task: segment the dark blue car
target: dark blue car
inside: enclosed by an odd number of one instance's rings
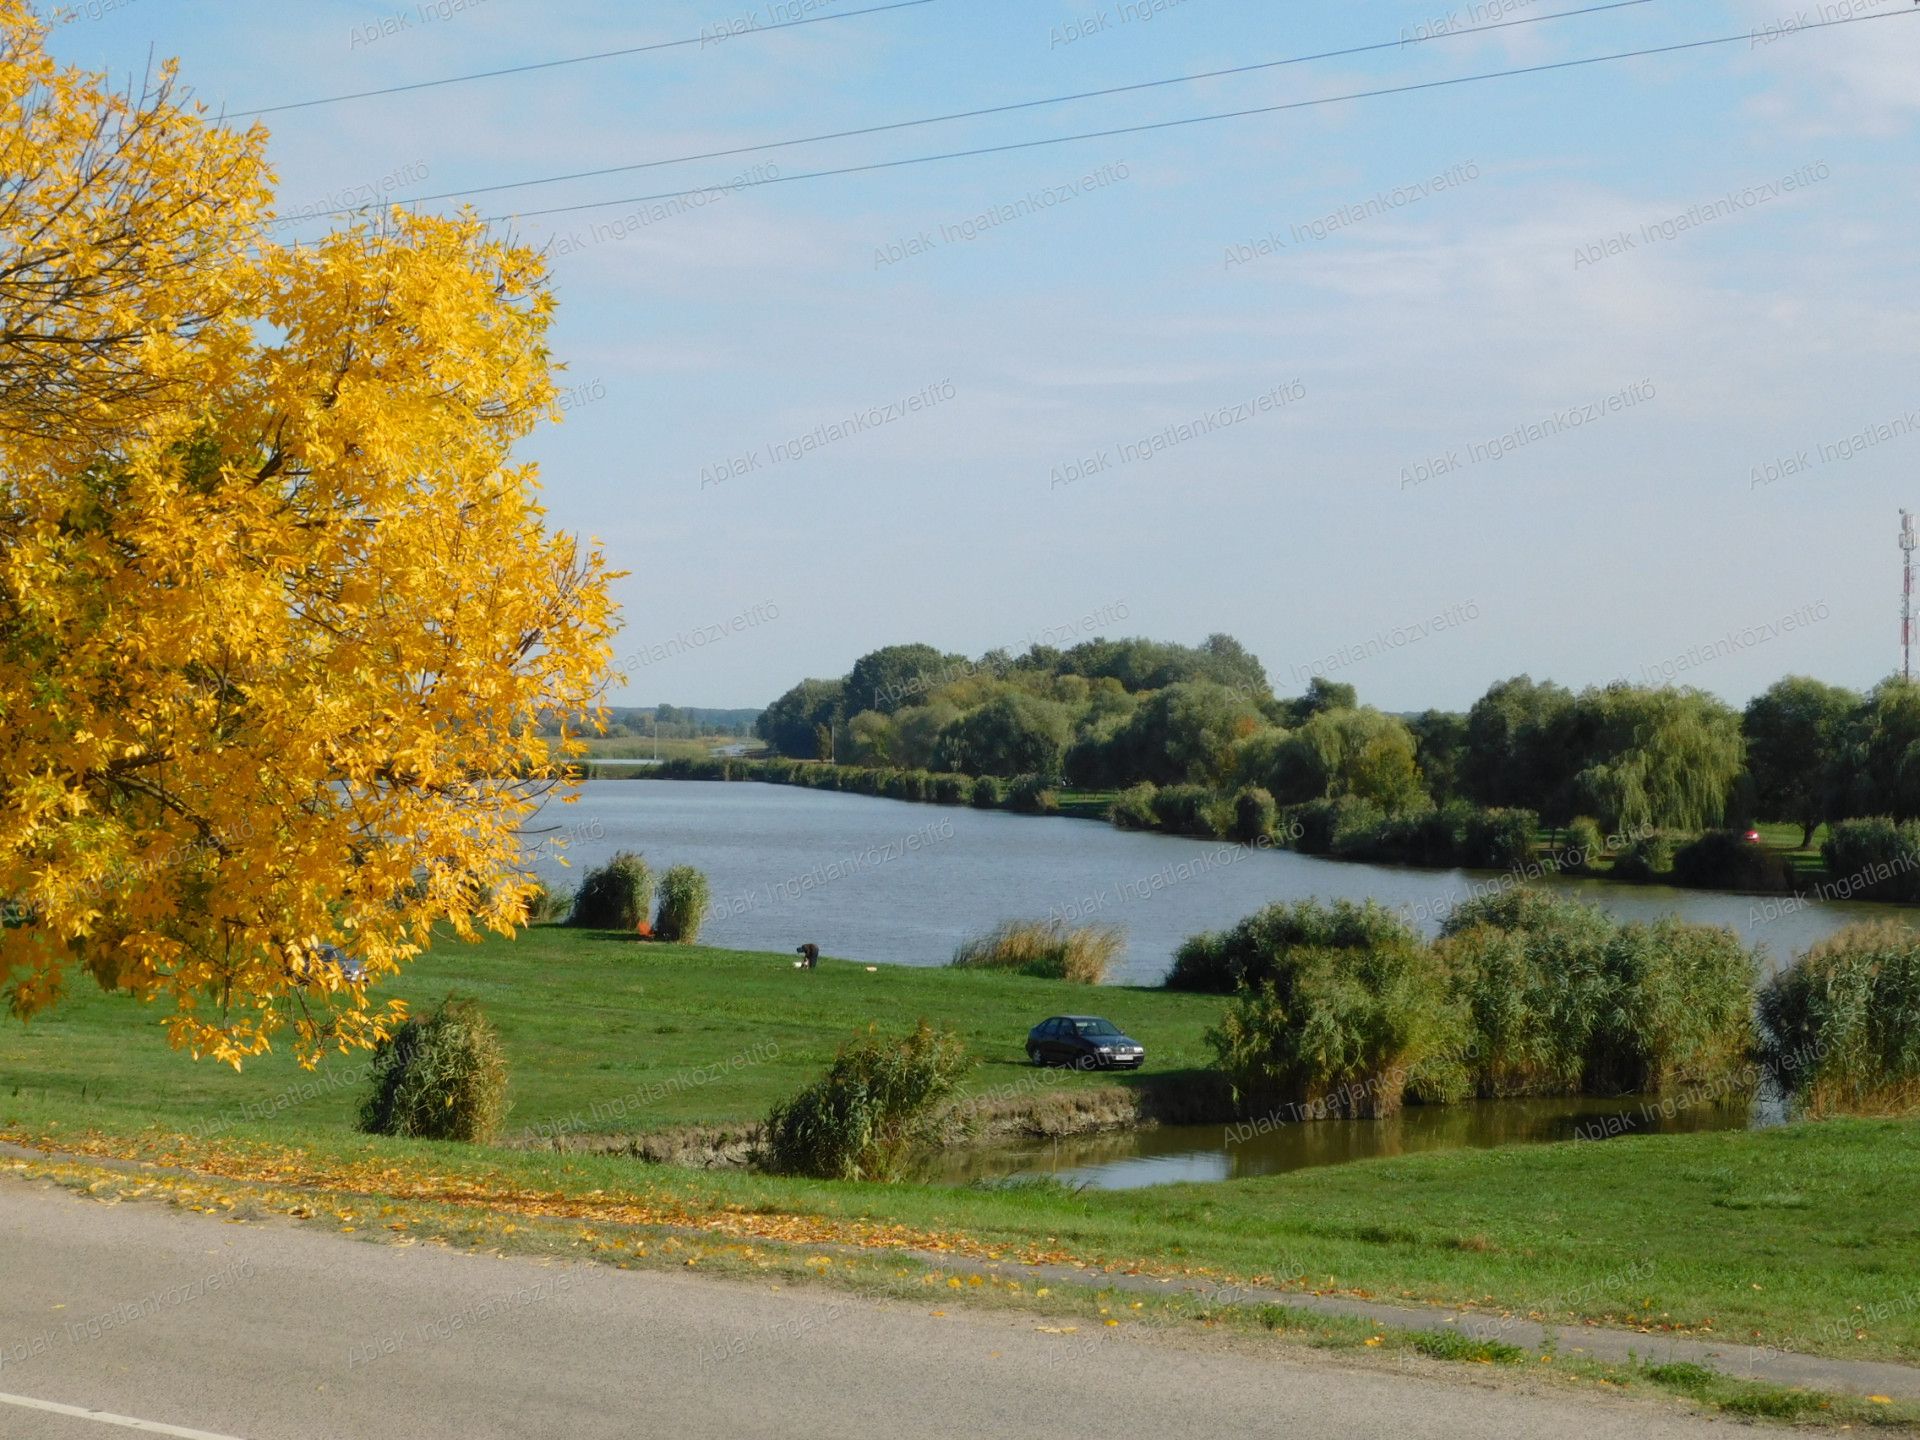
[[[1038,1066],[1067,1065],[1084,1069],[1113,1068],[1137,1068],[1144,1063],[1145,1048],[1104,1018],[1088,1016],[1056,1016],[1042,1022],[1029,1032],[1026,1048],[1029,1059]]]

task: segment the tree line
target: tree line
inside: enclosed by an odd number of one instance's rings
[[[839,679],[806,679],[782,695],[759,717],[757,734],[782,757],[874,767],[1008,777],[1036,775],[1084,790],[1120,789],[1141,784],[1264,789],[1280,807],[1350,798],[1398,818],[1461,802],[1492,809],[1526,809],[1553,827],[1588,817],[1615,834],[1653,829],[1690,833],[1766,820],[1798,823],[1808,845],[1821,824],[1859,816],[1920,817],[1920,686],[1895,678],[1863,693],[1797,675],[1779,681],[1740,710],[1697,688],[1616,683],[1577,691],[1524,675],[1496,682],[1469,710],[1396,715],[1360,703],[1355,687],[1315,678],[1300,697],[1276,697],[1260,662],[1234,638],[1217,633],[1195,647],[1135,638],[964,657],[921,644],[887,646],[863,656]]]

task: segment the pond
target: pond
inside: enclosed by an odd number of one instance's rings
[[[1045,1177],[1071,1186],[1096,1189],[1130,1189],[1170,1183],[1222,1181],[1429,1151],[1571,1141],[1599,1143],[1629,1135],[1754,1128],[1784,1121],[1784,1109],[1775,1098],[1694,1104],[1684,1093],[1676,1098],[1650,1097],[1489,1100],[1444,1107],[1411,1106],[1389,1120],[1330,1120],[1272,1125],[1162,1126],[945,1151],[918,1178],[941,1183],[976,1184]]]
[[[718,947],[785,952],[809,940],[830,956],[880,963],[941,966],[961,940],[1008,918],[1046,918],[1117,923],[1129,940],[1114,983],[1155,984],[1162,979],[1179,944],[1194,933],[1228,926],[1268,903],[1309,897],[1374,899],[1405,914],[1430,935],[1452,905],[1502,878],[1462,871],[1431,871],[1352,864],[1225,843],[1123,831],[1087,820],[932,806],[768,784],[611,779],[585,782],[574,805],[552,804],[532,827],[567,840],[568,869],[543,845],[533,863],[547,881],[568,888],[618,849],[640,850],[658,871],[678,862],[694,865],[710,876],[715,911],[701,939]],[[1851,902],[1808,903],[1677,889],[1556,880],[1551,884],[1599,903],[1623,919],[1650,920],[1668,913],[1736,929],[1778,964],[1849,922],[1913,913],[1903,908]]]

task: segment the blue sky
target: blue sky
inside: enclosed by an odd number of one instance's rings
[[[569,413],[533,442],[555,523],[598,536],[622,569],[624,703],[754,705],[881,644],[914,638],[963,652],[1128,632],[1191,641],[1224,629],[1259,653],[1282,694],[1324,668],[1385,708],[1465,707],[1494,679],[1524,671],[1575,685],[1670,674],[1739,702],[1789,671],[1866,687],[1898,664],[1898,507],[1920,503],[1920,161],[1920,14],[1902,0],[1655,0],[1610,12],[1039,110],[489,195],[473,203],[493,215],[1173,119],[1731,34],[1762,35],[1727,47],[907,168],[742,189],[667,215],[628,205],[517,222],[525,240],[551,244]],[[1122,0],[933,0],[929,4],[671,50],[269,116],[284,213],[376,192],[396,199],[975,108],[1579,8],[1583,0],[1183,0],[1125,14]],[[169,53],[208,102],[240,109],[686,37],[767,13],[767,0],[240,4],[237,0],[81,0],[55,51],[123,75]],[[1766,28],[1852,12],[1892,18],[1765,39]],[[832,16],[876,0],[786,0]]]

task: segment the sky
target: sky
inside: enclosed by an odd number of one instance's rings
[[[618,704],[754,706],[883,644],[922,640],[959,653],[1131,634],[1191,642],[1224,630],[1258,654],[1282,695],[1325,673],[1384,709],[1465,708],[1496,679],[1525,672],[1572,686],[1674,679],[1740,703],[1789,672],[1865,688],[1899,667],[1899,509],[1920,497],[1920,8],[1901,0],[1656,0],[1517,26],[1602,0],[934,0],[858,15],[886,0],[301,0],[75,0],[55,54],[124,77],[174,54],[196,96],[227,113],[674,40],[696,44],[264,115],[288,216],[730,149],[1366,46],[1387,48],[1009,113],[471,196],[465,203],[550,254],[566,414],[529,441],[554,525],[598,537],[621,578]],[[1427,83],[1726,36],[1735,43],[1457,85]],[[1276,112],[1042,146],[1026,142],[1280,105]],[[1014,144],[996,153],[810,179],[804,173]],[[687,202],[637,199],[729,184]]]

